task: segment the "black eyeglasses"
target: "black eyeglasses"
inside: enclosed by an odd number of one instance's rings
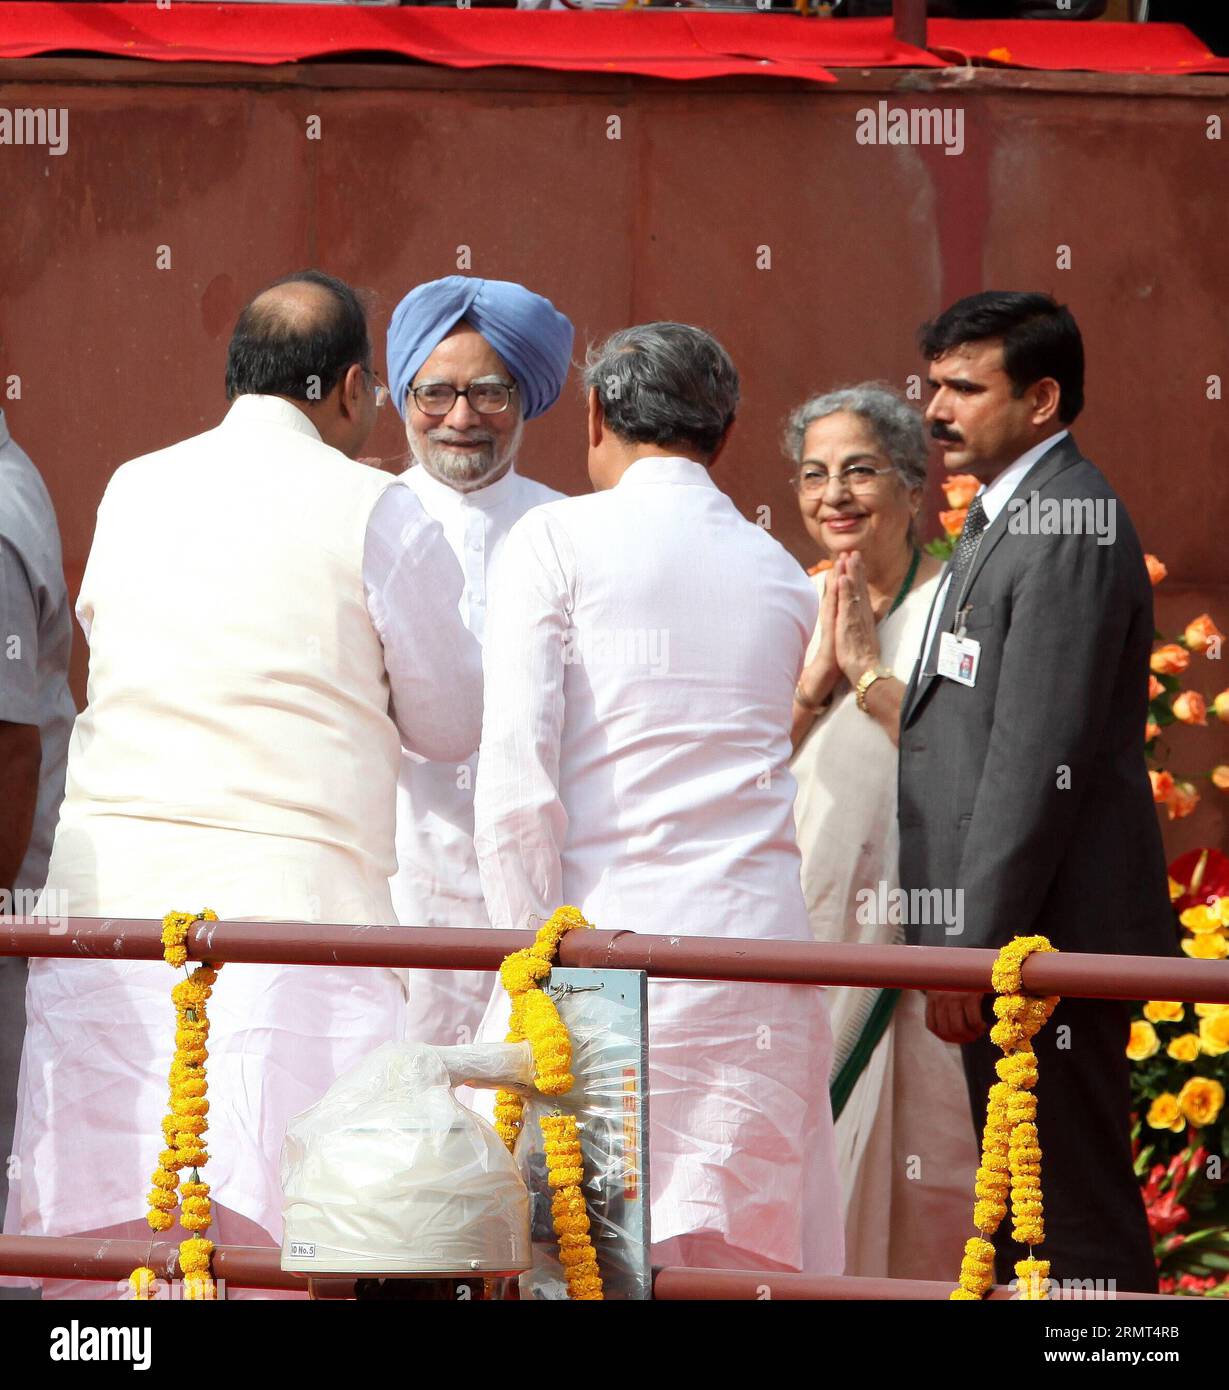
[[[516,383],[508,384],[500,382],[477,382],[462,390],[446,383],[431,383],[409,389],[417,408],[425,414],[432,416],[445,416],[451,411],[458,397],[465,397],[471,408],[481,415],[500,413],[508,408],[512,394],[517,388]]]
[[[372,384],[377,409],[381,408],[389,399],[391,394],[389,388],[382,383],[374,371],[366,367],[362,368],[365,378]]]

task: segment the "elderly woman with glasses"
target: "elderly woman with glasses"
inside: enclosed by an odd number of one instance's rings
[[[791,413],[783,436],[805,527],[824,555],[812,572],[820,597],[820,615],[795,696],[793,716],[795,815],[810,924],[816,940],[891,945],[904,940],[899,894],[896,806],[898,724],[901,701],[919,650],[942,565],[917,547],[917,522],[926,476],[927,445],[921,416],[894,392],[876,384],[863,384],[811,398]],[[923,997],[917,993],[843,987],[828,990],[835,1046],[831,1090],[845,1211],[847,1274],[921,1278],[958,1265],[968,1220],[967,1203],[976,1157],[973,1151],[959,1051],[926,1032]]]

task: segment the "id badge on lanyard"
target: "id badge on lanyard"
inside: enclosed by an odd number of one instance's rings
[[[971,605],[959,609],[957,630],[953,632],[948,631],[941,633],[936,668],[937,674],[968,687],[974,687],[980,656],[980,642],[965,636],[965,624]]]

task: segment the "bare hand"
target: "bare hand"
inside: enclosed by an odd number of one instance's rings
[[[816,704],[826,699],[840,677],[841,671],[836,658],[835,635],[837,620],[837,588],[833,570],[829,570],[824,588],[819,617],[819,644],[814,657],[803,670],[799,683],[804,694]]]
[[[838,593],[838,607],[835,636],[836,659],[840,669],[851,685],[855,685],[864,673],[879,662],[880,652],[874,611],[861,556],[856,550],[839,556],[829,580],[831,586],[834,576]]]
[[[987,1025],[982,1015],[981,1006],[984,996],[982,992],[961,993],[960,992],[927,993],[926,1022],[927,1029],[945,1042],[962,1044],[974,1041],[987,1031]]]

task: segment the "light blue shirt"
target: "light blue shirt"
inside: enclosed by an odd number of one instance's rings
[[[64,789],[67,747],[76,712],[68,681],[72,634],[70,609],[63,571],[60,539],[54,509],[43,480],[26,454],[11,437],[3,414],[0,410],[0,721],[38,727],[42,744],[38,797],[30,843],[13,888],[32,892],[42,889]]]

